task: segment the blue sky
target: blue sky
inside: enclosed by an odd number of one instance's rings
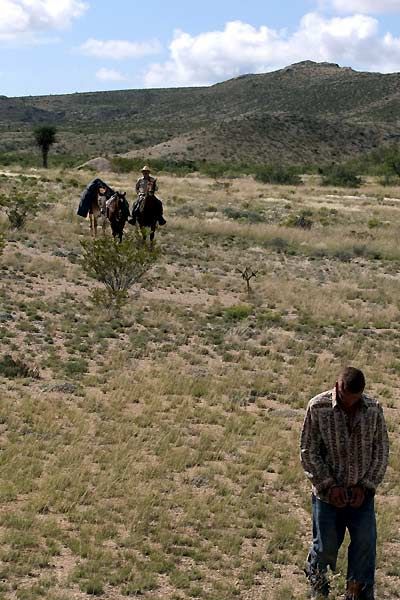
[[[65,93],[114,89],[199,85],[207,85],[246,73],[267,72],[305,59],[334,62],[360,70],[387,72],[400,71],[400,0],[246,0],[204,0],[192,3],[174,0],[0,0],[0,94],[11,96]]]

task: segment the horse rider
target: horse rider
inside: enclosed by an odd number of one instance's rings
[[[150,176],[150,167],[146,165],[141,170],[142,176],[138,178],[135,188],[137,199],[132,208],[132,217],[129,221],[130,224],[136,224],[136,213],[143,210],[144,201],[147,195],[155,195],[155,193],[158,189],[157,178]],[[160,213],[158,221],[161,226],[167,223],[163,217],[163,208],[161,200],[158,199],[160,208]]]

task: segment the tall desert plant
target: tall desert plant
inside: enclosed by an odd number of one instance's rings
[[[55,126],[49,125],[42,125],[34,128],[34,136],[36,143],[41,150],[42,154],[43,167],[46,168],[48,167],[48,156],[50,148],[56,141],[56,136],[57,130]]]

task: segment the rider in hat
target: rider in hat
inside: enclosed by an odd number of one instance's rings
[[[148,191],[153,193],[156,192],[158,188],[156,179],[150,175],[150,169],[146,164],[141,170],[142,176],[138,178],[135,188],[138,195],[144,197]]]
[[[150,176],[150,167],[146,165],[141,169],[142,176],[138,178],[135,188],[137,195],[137,199],[132,209],[132,218],[129,222],[133,225],[136,221],[135,213],[141,210],[141,206],[147,194],[154,194],[158,189],[157,178]],[[160,225],[164,225],[166,222],[163,217],[163,213],[162,204],[160,200],[160,216],[158,221]]]

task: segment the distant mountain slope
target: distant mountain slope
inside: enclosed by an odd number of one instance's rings
[[[180,161],[189,157],[195,160],[223,161],[236,162],[243,161],[260,163],[281,162],[296,164],[341,160],[342,156],[351,156],[372,150],[388,140],[386,130],[376,126],[372,128],[361,124],[343,122],[337,119],[315,118],[290,113],[278,115],[266,115],[248,115],[224,121],[211,127],[200,128],[193,132],[176,137],[166,142],[147,147],[143,153],[143,148],[124,154],[128,157],[147,155],[154,158],[172,158]]]
[[[0,96],[0,122],[5,124],[18,123],[31,123],[33,124],[50,120],[54,121],[59,119],[52,110],[49,112],[41,108],[33,106],[33,103],[27,103],[22,99],[12,99],[5,96]]]
[[[85,153],[89,156],[112,153],[216,160],[302,162],[333,160],[366,151],[397,138],[400,134],[400,74],[362,73],[333,64],[305,61],[272,73],[242,76],[207,88],[193,88],[134,90],[6,99],[0,101],[0,127],[2,142],[18,151],[30,145],[29,127],[39,120],[56,121],[60,130],[60,151]],[[26,134],[25,138],[11,134],[22,127]]]

